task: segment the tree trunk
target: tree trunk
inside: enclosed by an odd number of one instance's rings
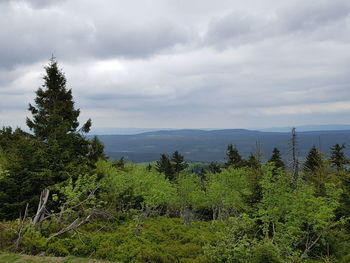
[[[143,212],[139,218],[139,219],[135,228],[135,231],[134,231],[136,234],[140,232],[141,232],[142,228],[142,224],[143,222],[148,216],[151,211],[151,208],[150,207],[146,207],[146,208]]]
[[[191,208],[189,206],[185,206],[183,209],[183,214],[184,224],[185,226],[189,226],[191,225],[191,221],[192,217]]]
[[[41,193],[37,211],[32,223],[35,227],[38,230],[44,217],[46,206],[48,199],[50,191],[48,189],[44,189]]]

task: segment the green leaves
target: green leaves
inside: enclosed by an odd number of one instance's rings
[[[216,173],[207,175],[208,179],[207,186],[207,195],[209,206],[213,209],[214,213],[214,218],[216,218],[215,211],[217,211],[219,217],[220,217],[222,210],[229,210],[237,212],[245,209],[246,205],[244,201],[244,197],[250,194],[248,179],[248,169],[236,169],[230,168],[228,169],[222,169],[221,173],[219,174]]]
[[[179,207],[183,207],[187,206],[191,207],[195,209],[201,208],[206,206],[206,199],[204,191],[201,188],[201,184],[200,180],[198,176],[194,174],[188,174],[184,173],[179,175],[179,177],[176,183],[177,194],[177,198],[176,203]]]
[[[332,184],[326,184],[326,195],[323,197],[315,195],[315,191],[312,186],[299,183],[296,188],[293,184],[293,180],[290,174],[279,170],[278,175],[272,175],[273,167],[269,166],[264,168],[264,175],[261,182],[263,195],[263,198],[258,206],[258,218],[262,221],[263,225],[262,229],[265,237],[274,241],[280,248],[285,257],[292,256],[296,253],[299,246],[305,247],[304,251],[299,251],[299,256],[302,256],[310,252],[318,243],[322,242],[321,237],[325,235],[335,223],[335,211],[339,205],[339,198],[341,191]]]
[[[115,168],[111,163],[104,161],[99,161],[97,164],[97,172],[104,175],[103,181],[103,187],[108,194],[104,195],[112,207],[118,205],[129,205],[128,203],[132,200],[139,202],[142,207],[150,207],[155,208],[161,205],[172,203],[176,192],[174,187],[164,176],[164,175],[154,171],[131,165],[127,166],[123,170]],[[124,201],[124,204],[119,203]]]

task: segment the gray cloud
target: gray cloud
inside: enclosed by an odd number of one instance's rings
[[[121,57],[147,57],[180,44],[188,42],[190,37],[187,28],[168,21],[149,21],[145,23],[139,23],[109,15],[107,20],[103,13],[99,16],[94,15],[94,9],[86,13],[74,13],[77,6],[67,9],[63,3],[57,6],[45,2],[46,9],[39,9],[35,7],[41,7],[40,1],[20,1],[4,1],[0,10],[0,23],[9,26],[2,29],[0,33],[0,39],[5,40],[0,42],[0,67],[9,67],[25,63],[31,63],[46,59],[53,53],[62,59],[71,60],[86,58],[108,58],[116,56]]]
[[[171,48],[178,44],[183,44],[189,42],[189,35],[185,27],[180,27],[165,21],[159,21],[159,23],[129,27],[126,23],[125,25],[117,23],[110,25],[97,25],[91,51],[98,57],[109,57],[114,56],[130,58],[147,57],[165,49]]]
[[[311,1],[296,5],[291,5],[284,9],[279,11],[278,15],[282,18],[281,20],[283,27],[285,27],[287,31],[297,32],[300,31],[308,32],[313,31],[328,25],[336,24],[339,21],[349,16],[350,10],[350,2],[342,0],[338,0],[330,1],[321,0],[319,1]]]
[[[0,125],[24,125],[27,105],[35,98],[34,91],[42,84],[43,68],[52,52],[56,55],[67,76],[68,87],[72,88],[77,106],[81,108],[83,120],[92,117],[97,127],[153,127],[196,128],[200,127],[217,128],[289,126],[307,124],[347,123],[350,110],[349,70],[350,66],[350,5],[347,0],[287,1],[268,0],[261,2],[250,0],[187,1],[153,0],[147,2],[103,0],[98,1],[72,0],[58,1],[18,0],[0,2],[0,24],[5,25],[0,32],[0,94],[3,101],[0,105]]]
[[[204,42],[217,47],[224,47],[237,46],[245,44],[252,44],[258,41],[263,41],[267,39],[286,37],[293,37],[301,41],[305,38],[320,40],[340,40],[349,35],[350,3],[345,0],[337,0],[333,1],[325,0],[320,1],[298,2],[281,7],[263,14],[255,14],[248,11],[235,11],[220,17],[213,18],[209,23],[207,32],[204,38]]]

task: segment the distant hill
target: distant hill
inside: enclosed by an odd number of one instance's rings
[[[164,130],[148,132],[132,135],[98,135],[99,139],[104,143],[106,152],[108,156],[114,159],[118,159],[123,156],[127,161],[142,162],[147,162],[154,161],[159,159],[160,154],[165,153],[169,154],[177,150],[185,156],[186,160],[206,162],[215,161],[219,162],[224,161],[227,145],[231,143],[236,146],[241,154],[246,157],[252,152],[256,152],[258,146],[264,154],[265,159],[269,158],[274,147],[279,148],[283,157],[287,162],[290,158],[290,140],[291,136],[290,132],[266,132],[253,130],[235,129],[213,130],[210,131],[206,130],[184,129],[186,130]],[[349,157],[350,153],[350,129],[348,130],[318,131],[312,131],[298,132],[297,135],[299,156],[302,160],[314,144],[317,147],[326,155],[328,155],[330,147],[337,143],[345,143],[349,148],[345,148],[345,152]]]
[[[329,131],[346,130],[350,130],[350,125],[340,124],[334,124],[332,125],[310,125],[296,126],[297,131],[301,132],[310,131]],[[259,129],[259,131],[270,132],[290,132],[292,128],[293,127],[275,127],[277,128],[273,128]]]

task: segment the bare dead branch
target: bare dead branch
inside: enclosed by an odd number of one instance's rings
[[[58,236],[75,229],[78,228],[84,224],[88,222],[92,215],[93,215],[94,211],[92,211],[86,218],[80,221],[80,218],[76,218],[70,225],[60,230],[60,231],[53,235],[48,238],[48,240],[52,240],[51,239]]]
[[[37,211],[32,223],[36,228],[43,220],[44,218],[44,213],[46,209],[46,206],[48,199],[50,191],[48,189],[44,189],[41,193]]]

